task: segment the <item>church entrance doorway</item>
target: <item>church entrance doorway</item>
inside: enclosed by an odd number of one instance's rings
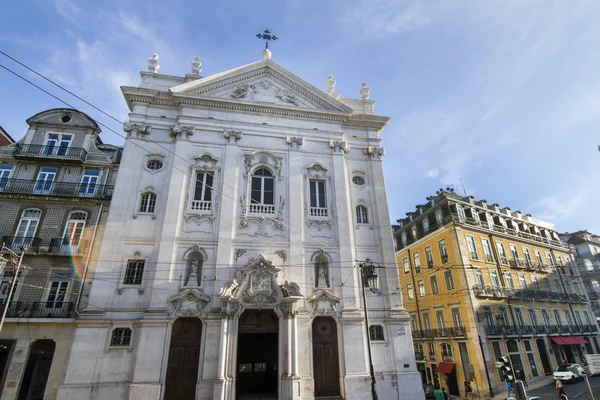
[[[327,397],[340,395],[339,369],[337,331],[336,321],[332,318],[328,317],[316,317],[313,321],[312,327],[313,345],[313,370],[315,389],[315,397]]]
[[[198,373],[200,348],[202,329],[202,322],[197,318],[180,318],[175,321],[173,326],[170,345],[166,379],[165,400],[194,400],[196,397],[196,389]]]
[[[246,310],[239,318],[239,329],[236,370],[237,371],[236,386],[237,398],[241,400],[258,398],[263,399],[276,399],[278,387],[278,327],[279,323],[277,315],[271,310]]]

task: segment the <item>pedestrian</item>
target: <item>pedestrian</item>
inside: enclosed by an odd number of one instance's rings
[[[512,384],[512,382],[507,382],[508,394],[509,398],[511,395],[512,394],[514,394],[514,388]]]
[[[555,385],[558,390],[558,391],[559,396],[562,400],[564,395],[565,399],[567,396],[565,392],[564,391],[564,386],[561,380],[559,379],[556,380],[556,385]]]
[[[569,365],[569,362],[566,358],[563,362],[563,365]]]
[[[440,386],[436,384],[434,394],[435,400],[446,400],[444,399],[444,395],[443,393],[441,389],[440,391]]]
[[[518,374],[518,379],[520,379],[523,383],[525,387],[529,387],[528,386],[526,379],[525,374],[523,369],[521,369]]]
[[[564,394],[560,395],[560,400],[568,400],[568,399],[567,395],[563,393]]]
[[[448,400],[448,392],[447,394],[446,390],[444,386],[442,389],[443,396],[444,398],[444,400]]]
[[[465,399],[472,399],[472,392],[473,392],[470,381],[466,380],[464,381],[465,391]]]

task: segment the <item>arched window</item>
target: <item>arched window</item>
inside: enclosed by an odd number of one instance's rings
[[[442,358],[451,358],[453,357],[452,346],[448,343],[443,343],[441,344],[442,354]]]
[[[365,179],[360,176],[355,176],[352,178],[352,182],[357,185],[360,186],[364,185],[365,183]]]
[[[436,223],[437,221],[438,226],[440,226],[442,225],[443,217],[443,213],[441,209],[437,209],[435,213]]]
[[[12,247],[18,249],[22,248],[29,249],[31,246],[36,245],[39,240],[36,240],[35,236],[41,216],[41,210],[35,209],[28,209],[23,211],[19,224],[15,233],[15,236],[12,241]]]
[[[142,194],[140,204],[139,212],[142,213],[154,213],[155,209],[156,201],[156,194],[155,194],[151,192],[147,192]]]
[[[84,230],[87,214],[86,212],[80,211],[74,211],[69,214],[69,218],[66,223],[63,237],[60,243],[59,252],[77,252],[79,248]]]
[[[368,208],[362,205],[358,205],[357,207],[356,205],[356,211],[357,223],[362,224],[367,224],[369,223],[368,214]]]
[[[251,192],[249,210],[252,213],[271,214],[275,214],[274,197],[274,178],[272,172],[265,168],[259,168],[253,173],[251,181]]]
[[[373,340],[378,340],[380,341],[385,340],[384,337],[384,331],[383,326],[379,325],[371,325],[369,328],[370,339]],[[416,344],[415,347],[415,352],[418,353],[423,353],[422,345],[420,344]],[[420,350],[418,352],[417,349],[417,345],[420,346]]]

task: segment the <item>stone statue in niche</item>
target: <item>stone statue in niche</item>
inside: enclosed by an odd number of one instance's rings
[[[202,255],[200,252],[194,251],[187,257],[186,268],[186,274],[184,282],[184,286],[200,286],[201,282],[202,267],[203,263]]]
[[[324,255],[318,255],[315,260],[315,274],[316,280],[315,284],[318,288],[320,284],[324,284],[328,287],[330,287],[329,272],[329,263],[328,258]]]

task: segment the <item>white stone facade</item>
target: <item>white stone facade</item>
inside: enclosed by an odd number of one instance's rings
[[[167,399],[171,380],[173,328],[179,319],[197,318],[201,324],[195,394],[196,399],[233,399],[242,391],[239,340],[245,327],[239,321],[252,310],[270,310],[276,315],[275,366],[276,384],[273,399],[315,399],[316,376],[313,343],[315,318],[326,316],[336,326],[338,371],[332,371],[341,399],[365,399],[371,396],[364,309],[356,260],[371,260],[387,268],[379,269],[380,291],[374,294],[367,290],[370,324],[382,326],[384,335],[371,342],[379,399],[415,399],[424,398],[413,354],[408,317],[401,304],[381,158],[384,153],[378,136],[389,118],[374,115],[368,88],[363,84],[361,100],[345,99],[334,93],[335,81],[327,80],[328,94],[319,90],[268,59],[200,79],[198,67],[184,78],[157,74],[158,56],[148,60],[152,72],[143,72],[140,88],[122,88],[132,114],[124,129],[128,135],[110,211],[89,302],[78,323],[65,381],[59,392],[60,399]],[[119,328],[131,329],[131,341],[120,346],[110,342]],[[125,274],[133,270],[128,259],[143,262],[143,278]],[[203,183],[212,189],[209,195],[202,191]],[[262,326],[259,320],[251,329]],[[256,311],[259,319],[266,314]]]

